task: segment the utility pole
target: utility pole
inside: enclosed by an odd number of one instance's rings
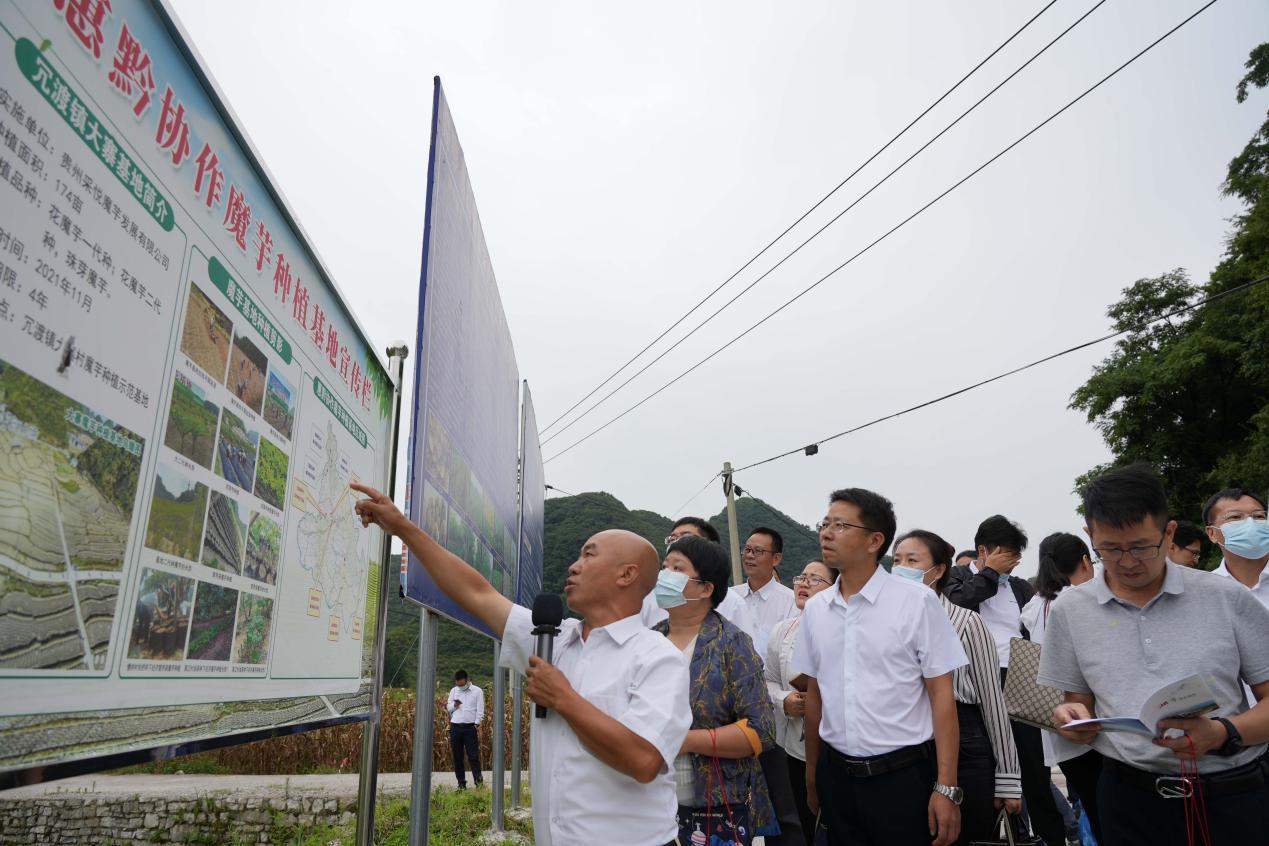
[[[727,515],[729,527],[730,543],[730,550],[733,584],[738,585],[743,582],[737,521],[731,463],[728,461],[723,464],[723,483],[727,501]]]

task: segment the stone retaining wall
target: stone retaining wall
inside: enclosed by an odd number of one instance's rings
[[[205,795],[181,799],[146,796],[104,795],[67,792],[20,798],[0,797],[0,843],[21,846],[29,844],[129,844],[140,843],[249,844],[289,840],[296,830],[351,821],[356,811],[356,798],[329,798],[307,795],[268,797],[237,795]]]

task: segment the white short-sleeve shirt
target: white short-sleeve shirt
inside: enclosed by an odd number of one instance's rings
[[[679,650],[663,635],[645,628],[636,614],[593,631],[583,640],[580,620],[566,619],[554,644],[553,663],[563,673],[573,688],[587,701],[658,748],[665,765],[654,780],[646,785],[605,765],[589,751],[561,716],[551,710],[545,719],[533,718],[530,749],[530,781],[534,796],[535,842],[543,846],[611,842],[614,832],[629,846],[661,846],[677,837],[676,814],[677,809],[673,765],[691,723],[688,666]],[[523,674],[535,649],[530,610],[514,605],[505,626],[500,664]]]
[[[799,614],[794,592],[774,578],[757,591],[752,590],[747,582],[729,588],[728,599],[734,596],[740,600],[750,617],[751,628],[747,629],[759,655],[765,655],[769,635],[776,624]],[[723,612],[722,605],[719,612]]]
[[[819,738],[843,754],[854,757],[877,756],[922,743],[933,738],[933,715],[924,680],[947,674],[969,662],[937,594],[924,585],[891,575],[879,566],[861,591],[845,601],[837,585],[811,598],[804,607],[793,659],[794,671],[817,679],[822,705]]]

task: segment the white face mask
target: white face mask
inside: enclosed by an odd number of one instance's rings
[[[900,565],[894,565],[890,574],[926,585],[932,583],[926,578],[933,570],[921,570]]]

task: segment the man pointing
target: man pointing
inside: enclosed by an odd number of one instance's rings
[[[564,590],[569,607],[584,618],[565,620],[554,645],[554,666],[535,657],[530,610],[512,603],[475,571],[408,520],[383,493],[355,483],[350,487],[368,496],[354,505],[364,527],[373,524],[400,538],[442,591],[502,640],[502,664],[527,676],[525,691],[534,702],[549,709],[546,719],[535,719],[531,734],[530,777],[534,798],[535,842],[541,845],[612,842],[615,833],[629,846],[663,846],[675,841],[677,804],[672,766],[691,724],[688,670],[680,652],[663,636],[643,627],[638,616],[643,599],[655,586],[659,565],[656,549],[643,538],[623,530],[602,531],[587,540],[577,561],[569,568]]]

